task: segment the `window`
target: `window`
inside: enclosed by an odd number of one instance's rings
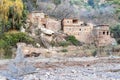
[[[69,23],[69,21],[66,22]]]
[[[103,32],[103,35],[105,35],[105,32]]]
[[[109,35],[109,32],[107,30],[107,35]]]
[[[79,20],[75,19],[74,18],[73,23],[78,23],[78,21]]]
[[[80,29],[79,29],[80,31],[82,30]]]

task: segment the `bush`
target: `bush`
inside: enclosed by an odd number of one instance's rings
[[[71,43],[76,46],[80,45],[80,43],[75,37],[70,35],[71,36],[69,36],[65,39]]]
[[[112,34],[113,32],[113,36],[116,40],[119,45],[120,43],[120,24],[116,24],[115,26],[110,28],[111,32]]]
[[[62,49],[61,52],[68,52],[68,50],[66,49]]]
[[[67,47],[70,43],[66,41],[61,41],[63,42],[59,42],[59,46]]]
[[[24,33],[18,32],[12,33],[14,32],[6,32],[8,33],[4,33],[1,37],[0,42],[1,44],[0,45],[5,46],[3,45],[11,46],[15,46],[17,42],[18,43],[19,42],[32,43],[34,42],[33,39],[26,34]]]
[[[93,55],[94,57],[97,55],[97,51],[96,50],[92,53],[92,57]]]
[[[4,33],[1,37],[0,35],[0,49],[3,49],[4,51],[4,55],[6,58],[10,58],[12,55],[12,50],[11,52],[12,47],[15,47],[16,45],[16,43],[20,42],[24,42],[30,44],[28,43],[32,43],[33,45],[34,41],[31,37],[24,33],[19,32],[15,32],[11,31],[11,32]]]

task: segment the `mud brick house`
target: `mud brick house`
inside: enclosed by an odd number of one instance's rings
[[[115,43],[115,39],[111,37],[111,34],[109,29],[109,25],[97,25],[96,27],[95,25],[93,31],[95,43],[97,46],[107,46],[112,44]]]
[[[32,24],[33,23],[40,24],[42,19],[44,19],[46,15],[45,14],[38,11],[35,11],[31,12],[28,16],[28,18]]]
[[[85,43],[89,43],[92,41],[90,40],[91,38],[93,28],[93,24],[89,23],[87,23],[80,21],[77,19],[63,19],[62,22],[63,32],[69,35],[73,35],[80,41]]]
[[[35,22],[38,26],[41,25],[39,26],[44,25],[45,28],[55,31],[57,31],[61,29],[61,21],[56,20],[52,18],[50,18],[46,15],[43,13],[37,11],[33,11],[35,12],[31,12],[28,16],[28,20],[29,18],[30,22],[35,24]]]
[[[55,32],[61,30],[61,21],[58,21],[52,18],[45,18],[41,20],[42,25],[46,26],[44,27],[51,30]]]
[[[69,35],[74,35],[79,41],[90,44],[91,43],[95,43],[97,47],[98,46],[105,46],[109,45],[113,43],[115,43],[115,39],[111,37],[110,31],[109,29],[109,25],[99,25],[95,26],[91,23],[87,23],[79,20],[77,19],[64,19],[61,21],[59,21],[53,18],[49,18],[48,16],[43,13],[36,11],[33,12],[28,15],[28,20],[29,18],[30,22],[35,23],[39,26],[44,25],[45,28],[53,31],[56,32],[60,30],[61,30],[62,27],[63,32]]]

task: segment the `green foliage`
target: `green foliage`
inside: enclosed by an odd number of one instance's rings
[[[53,1],[56,6],[60,4],[61,4],[61,0],[53,0]]]
[[[70,43],[67,41],[62,41],[64,42],[59,42],[59,46],[67,47]]]
[[[113,33],[113,37],[118,41],[116,42],[120,44],[120,24],[119,24],[115,25],[115,26],[110,28],[111,33]]]
[[[12,50],[11,52],[12,47],[15,47],[16,45],[16,43],[20,42],[24,42],[30,44],[30,43],[34,43],[34,40],[26,34],[25,33],[17,32],[6,32],[8,33],[4,33],[4,34],[0,36],[0,49],[4,50],[3,53],[6,59],[7,58],[11,58],[12,56]]]
[[[75,37],[70,35],[71,36],[69,36],[65,39],[71,43],[76,46],[80,45],[80,43]]]
[[[120,20],[119,18],[120,14],[120,0],[107,0],[108,2],[115,5],[115,7],[114,7],[116,10],[116,15],[119,20]]]
[[[61,52],[68,52],[68,50],[66,49],[62,49]]]
[[[0,18],[0,23],[3,23],[1,24],[0,25],[0,32],[2,33],[7,31],[11,29],[14,29],[19,30],[21,26],[23,26],[26,20],[27,16],[27,10],[25,4],[23,4],[22,0],[2,0],[0,3],[0,13],[1,11],[0,15],[1,19]],[[5,9],[2,9],[3,6]]]
[[[6,45],[10,46],[14,46],[17,45],[15,44],[19,42],[32,43],[33,42],[32,38],[31,38],[24,33],[19,32],[15,33],[14,33],[6,32],[8,33],[4,33],[2,36],[1,41],[0,39],[1,42],[0,43],[4,43],[2,44],[3,46]]]
[[[95,50],[92,54],[93,57],[94,55],[94,58],[97,54],[97,50]]]
[[[5,59],[9,59],[12,58],[13,53],[12,52],[11,47],[7,47],[5,48],[4,49],[4,57]]]

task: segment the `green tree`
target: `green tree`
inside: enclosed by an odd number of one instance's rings
[[[114,4],[114,7],[116,11],[116,15],[117,19],[119,19],[120,21],[120,0],[107,0],[110,4]]]
[[[53,3],[57,6],[54,8],[54,12],[60,3],[61,5],[61,0],[53,0]]]
[[[120,44],[120,24],[115,25],[114,27],[110,28],[111,32],[112,34],[113,32],[113,37],[116,39],[119,44]]]
[[[20,27],[23,23],[24,20],[25,22],[24,18],[25,20],[24,16],[25,18],[25,13],[26,13],[24,4],[23,4],[22,0],[1,0],[0,3],[0,15],[1,19],[0,22],[2,23],[1,28],[2,26],[2,30],[3,32],[8,30],[9,29],[19,29]]]

